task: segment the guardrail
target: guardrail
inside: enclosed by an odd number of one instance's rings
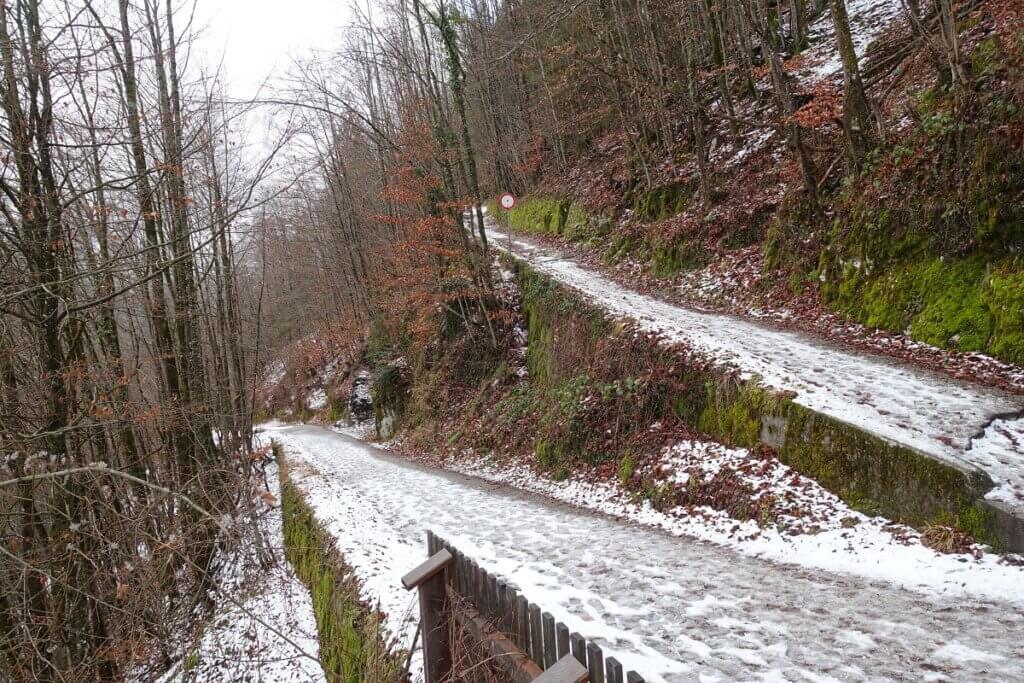
[[[489,573],[446,541],[427,531],[428,560],[401,579],[405,589],[419,591],[426,683],[441,683],[452,678],[452,634],[457,630],[472,639],[486,654],[488,661],[501,668],[503,674],[516,683],[644,683],[644,679],[634,671],[624,672],[622,665],[613,657],[604,657],[601,647],[569,629],[532,603],[504,580]]]

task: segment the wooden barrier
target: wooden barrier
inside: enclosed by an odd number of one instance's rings
[[[451,630],[446,626],[452,618],[493,660],[501,662],[509,679],[517,683],[584,683],[644,683],[644,679],[634,671],[624,673],[622,665],[612,657],[605,658],[600,646],[569,630],[503,580],[490,574],[447,542],[427,531],[428,560],[403,578],[403,585],[409,590],[416,588],[420,591],[421,622],[424,641],[424,665],[427,683],[439,683],[451,675],[451,643],[447,642]]]

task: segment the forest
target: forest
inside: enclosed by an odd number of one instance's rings
[[[529,233],[648,291],[668,290],[707,309],[736,314],[785,309],[789,326],[835,336],[855,324],[908,338],[904,359],[1017,394],[1024,347],[1024,7],[1007,0],[383,0],[354,8],[332,51],[303,55],[250,99],[233,97],[222,73],[199,68],[191,57],[201,31],[191,2],[148,0],[0,0],[0,678],[15,681],[144,681],[182,657],[194,621],[235,597],[222,578],[242,553],[257,567],[273,562],[274,546],[258,519],[277,502],[265,483],[272,451],[254,427],[270,418],[312,419],[304,392],[325,366],[345,365],[344,386],[327,398],[330,422],[348,417],[359,366],[374,374],[373,407],[394,412],[419,449],[518,447],[559,477],[589,467],[660,496],[635,470],[643,453],[664,446],[633,430],[661,409],[662,396],[682,386],[645,375],[644,390],[631,377],[671,371],[677,361],[630,347],[585,357],[542,337],[546,312],[531,309],[507,282],[500,234]],[[529,339],[567,363],[594,364],[600,387],[566,384],[542,398],[515,384],[527,322]],[[629,407],[577,413],[564,405],[600,393],[638,397]],[[553,380],[556,370],[530,348],[528,375]],[[954,547],[982,532],[957,519]],[[504,212],[494,200],[505,191],[518,197],[517,208]],[[704,296],[704,277],[715,276],[715,297]]]

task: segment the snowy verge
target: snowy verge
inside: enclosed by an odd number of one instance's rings
[[[267,503],[274,503],[260,518],[261,531],[273,554],[273,564],[264,570],[255,565],[254,557],[234,557],[221,580],[216,609],[202,632],[199,642],[159,679],[163,683],[198,681],[205,683],[230,683],[236,681],[259,681],[263,683],[318,683],[327,680],[318,659],[317,627],[310,594],[295,574],[283,553],[282,513],[279,504],[279,486],[276,463],[269,463],[266,468]]]
[[[862,62],[871,45],[884,31],[903,19],[903,8],[900,0],[847,0],[846,5],[852,40],[858,57]],[[813,47],[800,54],[801,60],[809,68],[799,69],[801,75],[806,76],[813,82],[820,79],[839,75],[842,71],[842,61],[838,50],[835,32],[830,10],[826,10],[809,28],[809,34]]]
[[[988,554],[941,554],[923,545],[919,532],[880,517],[869,517],[846,506],[838,497],[775,459],[754,458],[744,449],[730,449],[715,443],[686,441],[666,450],[660,463],[653,466],[683,484],[696,467],[709,475],[730,467],[762,494],[789,502],[776,525],[762,527],[754,520],[740,521],[721,511],[704,506],[677,506],[664,511],[655,510],[648,499],[638,503],[615,482],[587,481],[578,475],[556,482],[522,465],[501,464],[464,452],[462,459],[449,459],[442,464],[453,471],[550,497],[559,501],[646,526],[657,528],[676,536],[703,540],[755,557],[781,563],[883,581],[923,594],[1005,601],[1024,606],[1024,567],[1015,564],[1015,558]]]

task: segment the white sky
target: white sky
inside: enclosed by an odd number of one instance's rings
[[[203,62],[215,67],[223,55],[229,92],[232,96],[241,98],[252,95],[263,80],[274,73],[280,74],[288,68],[292,57],[301,57],[313,50],[330,48],[338,42],[341,28],[350,21],[352,0],[196,0],[196,15],[195,28],[202,32],[198,47]],[[359,3],[365,7],[365,0]]]

